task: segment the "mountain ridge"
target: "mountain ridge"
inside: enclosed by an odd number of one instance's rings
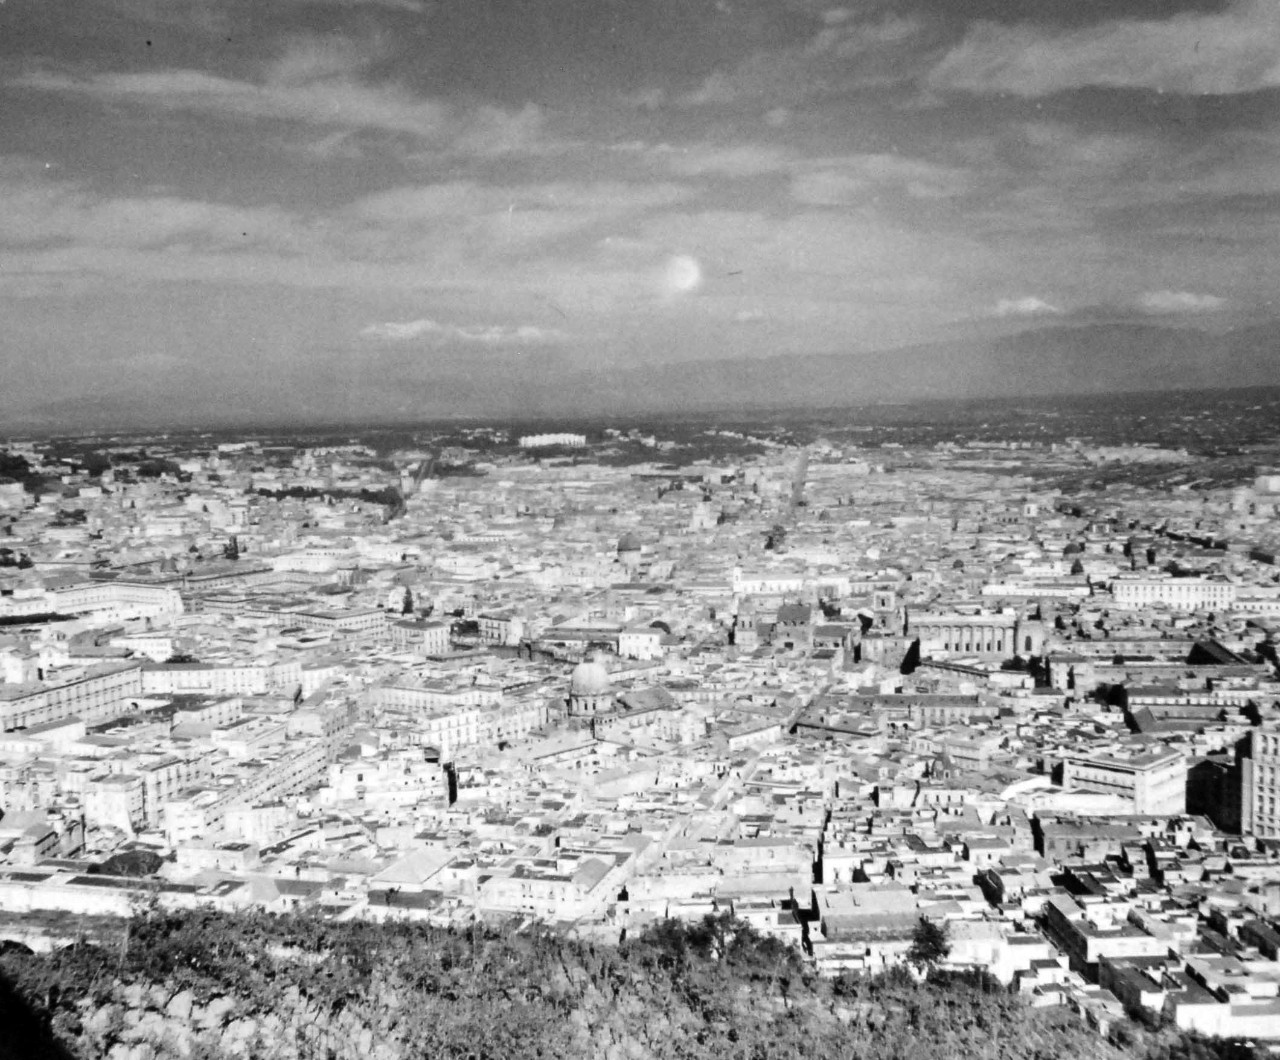
[[[777,354],[765,357],[571,368],[514,353],[471,361],[404,360],[389,366],[317,364],[304,391],[290,372],[238,380],[221,379],[213,369],[197,366],[180,376],[162,376],[137,385],[41,404],[24,416],[8,416],[12,426],[239,423],[265,420],[304,422],[342,418],[375,422],[438,418],[519,418],[767,408],[839,407],[901,401],[1073,395],[1269,385],[1276,382],[1280,321],[1220,333],[1140,322],[1062,324],[1024,330],[986,340],[958,339],[875,351]]]

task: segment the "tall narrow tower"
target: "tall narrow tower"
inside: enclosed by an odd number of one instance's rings
[[[801,451],[794,470],[785,523],[789,524],[794,520],[797,508],[803,504],[805,483],[807,478],[807,471],[809,459],[809,452],[807,448]]]

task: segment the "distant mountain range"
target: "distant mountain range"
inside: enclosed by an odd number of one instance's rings
[[[655,363],[625,367],[576,368],[564,359],[504,352],[477,357],[409,358],[374,369],[358,358],[309,368],[304,379],[285,368],[266,368],[256,377],[229,380],[208,369],[157,377],[145,385],[47,404],[22,417],[9,417],[10,426],[141,426],[313,421],[379,422],[455,418],[531,418],[710,410],[854,406],[921,399],[1037,396],[1275,385],[1280,379],[1280,320],[1221,333],[1147,323],[1093,323],[1033,329],[985,340],[965,339],[870,352],[780,355],[764,358]]]
[[[837,405],[939,398],[966,398],[1203,388],[1274,384],[1280,376],[1280,327],[1266,326],[1221,335],[1140,324],[1092,324],[1025,331],[987,341],[946,342],[865,353],[783,356],[741,361],[712,361],[639,367],[613,376],[584,372],[580,396],[588,406],[616,404],[623,408],[652,407],[657,401],[670,408]]]

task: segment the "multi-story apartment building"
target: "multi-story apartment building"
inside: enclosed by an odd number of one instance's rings
[[[191,785],[205,782],[212,777],[212,769],[208,757],[202,754],[189,753],[165,755],[157,759],[140,763],[135,770],[141,778],[143,787],[143,820],[151,827],[160,823],[163,808],[168,800]]]
[[[1250,732],[1250,757],[1241,760],[1242,831],[1266,838],[1280,838],[1280,726],[1268,725]]]
[[[295,749],[273,751],[243,763],[235,770],[216,778],[216,784],[207,780],[174,793],[164,804],[162,819],[167,841],[176,844],[207,836],[223,828],[230,810],[237,807],[271,803],[324,784],[329,758],[329,749],[324,740],[310,740]]]
[[[438,762],[426,760],[420,752],[400,751],[379,756],[355,759],[332,764],[328,768],[327,787],[324,794],[339,802],[358,800],[369,807],[414,807],[424,803],[443,804],[448,794],[447,774]]]
[[[657,628],[639,627],[623,628],[618,635],[618,653],[624,657],[645,660],[660,658],[663,654],[662,645],[662,630]]]
[[[497,611],[480,613],[477,617],[478,630],[480,639],[484,644],[514,645],[519,643],[525,629],[523,620],[511,612]]]
[[[378,608],[327,610],[299,610],[288,615],[289,619],[309,629],[328,630],[350,635],[367,634],[377,636],[385,635],[388,625],[388,616],[385,610]]]
[[[445,622],[415,621],[407,620],[392,620],[388,628],[391,644],[396,648],[402,650],[416,650],[425,655],[443,654],[449,650],[450,640],[450,626]]]
[[[1116,795],[1132,802],[1134,813],[1158,815],[1186,813],[1187,760],[1179,751],[1126,757],[1104,754],[1090,755],[1068,755],[1063,762],[1063,786],[1067,789],[1099,792]]]
[[[506,741],[527,738],[531,732],[546,725],[549,719],[549,708],[545,697],[534,696],[527,699],[504,703],[486,713],[481,725],[480,739],[495,745]]]
[[[127,834],[142,826],[144,822],[144,796],[142,780],[138,775],[131,773],[108,773],[91,778],[86,784],[83,796],[83,807],[86,825],[90,827],[113,827]]]

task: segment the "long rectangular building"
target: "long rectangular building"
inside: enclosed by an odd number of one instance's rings
[[[75,717],[89,723],[125,711],[131,699],[137,699],[143,694],[142,665],[135,663],[96,665],[74,672],[61,680],[55,670],[47,682],[15,685],[0,684],[0,730],[9,731]]]
[[[1187,578],[1167,577],[1121,577],[1116,578],[1112,585],[1112,594],[1116,607],[1131,609],[1160,605],[1186,611],[1230,609],[1235,605],[1237,587],[1233,583],[1220,579],[1191,577]]]

